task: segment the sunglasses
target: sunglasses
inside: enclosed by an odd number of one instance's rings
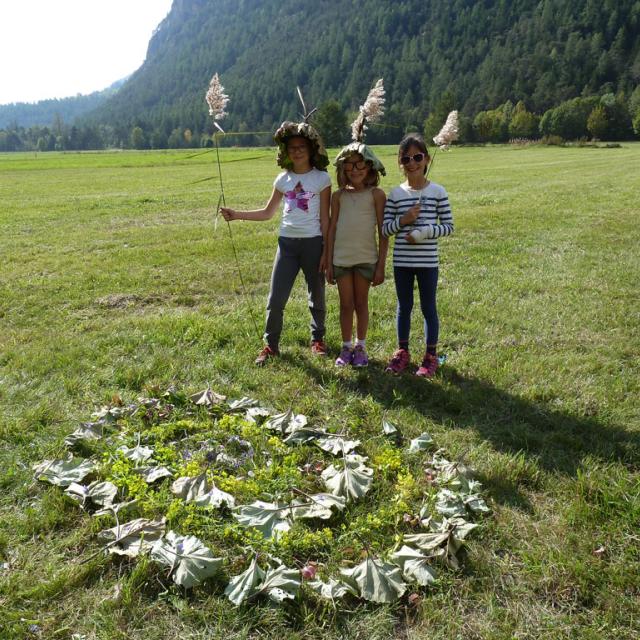
[[[345,161],[343,164],[344,170],[349,171],[354,170],[352,169],[362,170],[367,167],[367,163],[364,161],[359,161],[353,162]]]
[[[412,160],[417,163],[419,163],[423,161],[425,157],[425,153],[416,153],[418,154],[401,156],[400,159],[400,163],[403,165],[407,165]]]

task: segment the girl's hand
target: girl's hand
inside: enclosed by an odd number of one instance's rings
[[[372,286],[377,286],[383,283],[385,278],[385,268],[384,264],[379,264],[376,268],[372,282]]]
[[[222,215],[226,221],[233,221],[233,220],[237,219],[237,215],[236,211],[230,208],[225,207],[221,207],[220,210],[222,214]]]
[[[326,271],[326,279],[328,283],[332,285],[335,284],[335,280],[333,271],[333,267],[332,265],[328,265]]]
[[[405,240],[410,244],[416,244],[416,240],[412,233],[410,233],[405,236]]]
[[[421,208],[420,202],[418,202],[409,209],[400,219],[400,224],[404,226],[411,224],[416,221],[419,216]]]
[[[326,272],[327,266],[327,256],[325,251],[323,251],[320,259],[318,271],[320,273],[322,273]]]

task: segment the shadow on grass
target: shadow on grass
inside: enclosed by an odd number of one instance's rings
[[[524,458],[523,465],[533,462],[541,469],[570,476],[575,476],[584,458],[591,457],[606,461],[616,461],[635,466],[640,458],[640,435],[615,425],[604,425],[595,417],[581,417],[524,399],[492,385],[487,381],[461,375],[450,365],[443,366],[434,381],[429,381],[407,374],[397,377],[383,373],[385,363],[372,359],[369,369],[344,375],[306,357],[283,353],[283,359],[290,365],[301,369],[320,386],[335,379],[343,390],[364,397],[371,397],[384,409],[409,408],[450,429],[471,429],[492,446],[494,450],[510,454],[516,458]],[[529,502],[520,495],[514,484],[501,486],[497,475],[485,484],[493,484],[492,493],[502,502],[512,502],[526,508]]]

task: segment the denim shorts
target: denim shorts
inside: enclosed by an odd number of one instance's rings
[[[334,277],[336,280],[341,277],[357,271],[362,277],[371,282],[374,277],[376,266],[376,264],[364,263],[363,264],[359,264],[348,267],[333,265]]]

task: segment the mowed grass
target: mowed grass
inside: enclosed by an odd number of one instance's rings
[[[71,638],[73,632],[100,639],[228,638],[636,638],[640,630],[640,444],[640,309],[639,292],[640,144],[626,144],[621,148],[484,147],[438,152],[430,178],[446,186],[454,209],[456,234],[441,241],[440,320],[446,364],[433,382],[383,375],[384,363],[395,347],[395,294],[390,260],[386,282],[371,293],[370,368],[366,371],[336,371],[332,363],[340,344],[336,289],[328,288],[328,340],[332,357],[320,362],[308,353],[309,316],[301,277],[286,311],[282,359],[261,370],[251,365],[258,350],[279,221],[227,225],[213,216],[220,191],[214,153],[166,152],[0,155],[0,638]],[[493,511],[473,536],[461,572],[445,571],[417,606],[352,606],[342,613],[310,606],[304,599],[291,608],[234,608],[216,587],[160,591],[144,561],[135,567],[100,556],[81,564],[96,549],[95,526],[57,490],[32,481],[31,464],[64,453],[63,437],[116,394],[131,400],[148,389],[172,384],[195,392],[208,385],[233,397],[248,395],[277,408],[293,407],[319,425],[341,425],[362,436],[379,434],[383,416],[401,426],[408,438],[427,430],[451,457],[461,456],[476,469]],[[263,206],[277,171],[274,149],[223,149],[221,153],[226,203],[237,208]],[[387,167],[386,190],[401,181],[393,147],[377,148]],[[422,322],[415,308],[411,349],[416,361],[422,350]],[[246,291],[242,289],[234,255],[235,246]]]

